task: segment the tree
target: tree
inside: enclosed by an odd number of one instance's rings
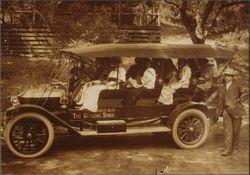
[[[85,43],[91,43],[102,42],[99,40],[113,41],[119,36],[117,28],[117,25],[111,22],[111,10],[109,6],[105,3],[97,5],[95,1],[76,1],[54,0],[49,1],[36,1],[36,7],[43,15],[49,27],[57,34],[55,39],[62,45],[66,45],[70,43],[76,43],[80,42]]]
[[[204,44],[207,37],[217,34],[221,34],[239,29],[246,29],[248,22],[248,1],[232,0],[222,0],[224,1],[209,0],[164,0],[163,9],[166,18],[170,18],[172,22],[177,23],[184,25],[190,35],[191,39],[194,44]]]

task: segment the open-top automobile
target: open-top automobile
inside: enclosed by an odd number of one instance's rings
[[[188,59],[190,62],[209,58],[218,59],[224,59],[227,63],[234,55],[234,51],[229,49],[207,45],[177,45],[145,43],[147,44],[102,44],[61,50],[61,59],[69,59],[65,62],[61,61],[52,73],[47,86],[43,89],[33,89],[24,91],[17,96],[11,98],[12,106],[5,113],[3,125],[4,129],[4,139],[10,151],[17,156],[23,158],[34,158],[43,155],[51,146],[53,142],[55,134],[55,128],[58,126],[65,128],[69,135],[87,136],[102,135],[116,135],[171,131],[174,142],[181,148],[186,149],[198,148],[206,141],[209,130],[209,117],[215,115],[215,108],[205,104],[205,92],[197,88],[200,82],[197,78],[192,76],[189,87],[177,89],[173,96],[173,104],[167,105],[157,103],[157,99],[159,98],[163,85],[160,80],[161,72],[167,71],[163,69],[157,72],[157,79],[155,88],[141,90],[139,96],[134,103],[124,104],[124,99],[129,97],[134,88],[128,88],[126,85],[122,84],[119,89],[108,89],[101,91],[98,102],[98,108],[97,112],[92,112],[76,108],[68,82],[57,81],[56,78],[59,69],[65,69],[67,63],[69,66],[80,64],[82,77],[81,84],[93,80],[97,62],[109,58],[125,58],[128,60],[138,57],[145,57],[152,58],[154,62],[158,63],[164,60],[176,58],[181,59]],[[212,86],[213,89],[218,86]]]

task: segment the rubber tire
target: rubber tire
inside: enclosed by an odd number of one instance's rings
[[[209,123],[208,119],[205,114],[201,111],[197,109],[188,109],[184,111],[177,116],[172,126],[172,131],[171,129],[173,139],[174,141],[180,148],[185,149],[194,149],[199,147],[204,144],[208,136],[209,130]],[[177,134],[177,128],[180,121],[186,117],[192,115],[194,115],[200,117],[202,119],[205,129],[203,136],[199,142],[193,145],[188,145],[183,143],[179,138]]]
[[[54,129],[50,121],[45,117],[37,113],[23,113],[13,117],[7,124],[4,133],[4,138],[6,142],[6,144],[10,151],[15,155],[21,158],[35,158],[40,156],[44,154],[51,146],[53,142],[54,138]],[[43,122],[47,128],[48,130],[48,134],[49,134],[47,143],[42,150],[34,154],[29,155],[25,154],[23,154],[14,149],[14,148],[11,143],[10,138],[10,133],[11,129],[16,122],[24,118],[30,118],[39,120]]]

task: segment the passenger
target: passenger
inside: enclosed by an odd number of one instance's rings
[[[135,60],[135,64],[131,66],[130,67],[128,70],[126,75],[127,79],[127,87],[133,87],[132,85],[134,82],[135,81],[139,83],[141,78],[142,77],[145,70],[144,62],[144,58],[136,57]]]
[[[107,77],[110,71],[111,71],[110,62],[111,59],[109,58],[98,58],[96,61],[96,72],[94,74],[94,80],[103,80],[107,79]]]
[[[138,82],[134,80],[131,81],[131,83],[132,87],[137,88],[143,88],[141,87],[148,89],[153,89],[155,88],[156,76],[156,71],[151,67],[152,59],[148,58],[145,58],[144,60],[144,64],[142,69],[144,70],[145,68],[145,70],[142,77],[141,77],[139,82]]]
[[[177,78],[173,77],[172,82],[170,82],[165,86],[163,86],[158,102],[159,102],[166,105],[173,104],[173,95],[177,89],[182,88],[188,88],[190,83],[191,73],[192,75],[191,70],[187,63],[187,61],[183,59],[179,59],[178,62],[178,71]],[[173,70],[175,69],[173,68],[172,68]]]
[[[109,74],[107,80],[108,81],[107,86],[108,84],[107,88],[110,89],[119,89],[120,87],[120,83],[125,83],[126,81],[126,69],[124,67],[120,66],[120,64],[121,60],[116,59],[111,62],[110,66],[112,69]]]
[[[163,87],[159,98],[158,101],[159,102],[163,104],[172,104],[173,102],[173,95],[175,91],[175,90],[172,86],[173,84],[177,82],[177,70],[173,63],[173,61],[169,59],[170,60],[166,60],[165,64],[164,69],[165,70],[163,79],[164,81]]]
[[[213,69],[214,67],[214,61],[211,59],[207,60],[209,59],[203,59],[206,60],[202,63],[205,65],[202,65],[203,69],[202,73],[201,71],[201,76],[197,79],[200,80],[204,81],[204,83],[200,83],[196,86],[200,89],[205,92],[209,90],[210,89],[211,89],[213,83],[214,73]]]
[[[173,63],[174,62],[170,59],[164,60],[165,64],[164,62],[164,67],[163,78],[162,76],[163,80],[163,81],[165,85],[175,83],[173,82],[177,82],[177,69]]]
[[[127,94],[122,101],[122,104],[125,105],[135,105],[137,100],[138,100],[142,91],[146,89],[154,89],[155,87],[156,78],[156,74],[155,70],[151,67],[152,59],[147,58],[143,58],[144,62],[142,69],[142,70],[146,70],[143,73],[142,77],[140,78],[139,82],[134,79],[131,78],[131,81],[129,82],[131,87],[136,88],[134,89],[130,89]]]
[[[179,59],[178,62],[178,79],[179,79],[176,85],[177,85],[177,88],[188,88],[190,83],[191,76],[192,74],[191,69],[187,63],[187,60],[185,59]]]
[[[76,98],[77,104],[82,106],[78,109],[81,110],[88,110],[92,112],[96,112],[98,108],[98,102],[99,96],[101,91],[107,89],[118,89],[119,87],[119,83],[121,82],[125,82],[125,78],[126,72],[125,68],[119,66],[120,61],[118,62],[113,60],[112,62],[111,60],[110,66],[112,67],[112,71],[109,74],[107,79],[105,80],[96,80],[85,84],[82,88],[80,93],[79,94],[80,98]]]

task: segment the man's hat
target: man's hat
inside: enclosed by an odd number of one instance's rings
[[[208,65],[214,65],[214,61],[216,61],[212,58],[207,58],[208,62]]]
[[[228,75],[233,75],[234,76],[239,74],[238,71],[236,71],[230,68],[226,68],[223,73],[223,74]]]

